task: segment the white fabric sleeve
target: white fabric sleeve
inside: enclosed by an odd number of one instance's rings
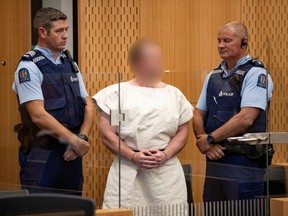
[[[118,109],[118,99],[119,101],[118,94],[118,84],[114,84],[114,85],[109,86],[101,90],[92,97],[92,98],[96,104],[99,109],[109,115],[110,115],[110,110],[114,110]]]
[[[193,116],[193,112],[194,108],[191,104],[181,92],[180,97],[180,104],[179,102],[180,108],[180,114],[178,126],[179,124],[179,126],[189,121]]]
[[[14,75],[14,82],[12,87],[14,91],[18,94],[20,104],[22,104],[29,101],[38,100],[44,100],[44,99],[41,86],[43,81],[43,76],[39,69],[38,68],[33,62],[29,61],[21,61],[18,65]]]

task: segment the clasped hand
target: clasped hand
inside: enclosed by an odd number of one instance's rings
[[[77,137],[74,141],[74,143],[73,144],[69,144],[63,156],[64,158],[64,160],[69,161],[75,160],[78,157],[82,157],[88,152],[90,145],[89,143],[84,140]]]
[[[142,168],[149,169],[156,168],[161,166],[167,162],[167,158],[164,152],[156,149],[151,149],[149,150],[145,150],[138,152],[135,153],[133,158],[133,162],[138,166]]]
[[[217,160],[225,156],[224,152],[225,148],[222,146],[218,144],[214,144],[214,145],[208,142],[207,137],[209,135],[205,134],[202,134],[197,136],[197,140],[196,144],[199,150],[202,154],[206,154],[207,157],[211,160]]]

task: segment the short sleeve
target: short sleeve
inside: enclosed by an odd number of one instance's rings
[[[113,110],[118,108],[118,88],[117,84],[116,84],[109,86],[101,90],[92,97],[92,98],[96,104],[99,109],[109,115],[110,115],[110,110]]]
[[[189,121],[193,116],[193,111],[194,109],[190,102],[187,100],[185,96],[181,93],[180,96],[180,114],[178,126],[179,124],[179,126]]]
[[[262,68],[259,68],[253,67],[246,76],[243,82],[242,91],[241,93],[242,97],[241,104],[241,108],[246,107],[252,107],[259,108],[263,110],[265,110],[267,105],[267,77],[266,70]],[[269,74],[268,76],[268,100],[270,100],[272,96],[273,86],[273,82]]]
[[[79,82],[80,93],[83,98],[85,98],[90,95],[88,94],[86,89],[85,86],[81,72],[78,72],[77,75]]]
[[[209,78],[210,80],[211,73],[207,75],[204,82],[200,96],[197,103],[196,108],[206,112],[208,108],[207,107],[206,97],[207,95],[207,89]]]
[[[44,100],[44,99],[41,86],[43,81],[43,76],[39,69],[38,68],[33,62],[29,61],[21,61],[18,65],[14,75],[14,82],[12,87],[13,89],[16,93],[18,95],[20,104],[24,104],[26,102],[34,100]]]

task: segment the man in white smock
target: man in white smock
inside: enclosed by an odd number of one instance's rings
[[[161,82],[163,71],[163,65],[161,49],[154,41],[146,39],[140,39],[133,44],[129,51],[128,58],[129,64],[135,76],[135,78],[127,82],[120,83],[121,110],[127,110],[126,123],[120,127],[121,134],[117,132],[119,128],[110,125],[110,110],[118,110],[118,84],[112,85],[102,90],[95,95],[93,97],[101,113],[100,117],[99,128],[102,141],[113,154],[116,155],[109,172],[104,198],[103,208],[115,208],[119,207],[119,135],[121,139],[121,207],[132,208],[139,206],[161,206],[173,204],[187,204],[187,192],[183,170],[179,161],[177,155],[186,144],[188,135],[188,121],[192,118],[193,112],[193,107],[178,88]],[[158,210],[152,215],[165,215],[164,210],[157,207]]]

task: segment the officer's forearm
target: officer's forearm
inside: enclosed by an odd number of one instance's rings
[[[224,140],[230,137],[234,136],[238,136],[242,133],[246,131],[248,128],[252,126],[255,120],[258,116],[261,110],[257,108],[242,108],[240,112],[234,116],[226,123],[222,126],[213,132],[212,134],[216,143]]]
[[[197,109],[194,110],[193,119],[193,130],[196,137],[201,134],[205,134],[206,133],[204,127],[204,120],[203,122],[204,114],[206,114],[202,111]]]
[[[33,121],[41,130],[42,128],[43,135],[48,134],[56,138],[60,141],[60,143],[66,144],[70,144],[74,145],[77,141],[75,140],[79,138],[57,121],[54,117],[47,113],[48,114],[44,114],[38,117],[34,117]]]
[[[52,116],[48,113],[46,111],[44,108],[44,104],[43,101],[38,100],[40,101],[35,101],[27,102],[25,105],[33,123],[41,129],[42,129],[43,135],[48,134],[56,138],[65,143],[73,144],[76,143],[76,139],[79,139],[76,135],[71,132],[61,124]]]
[[[80,130],[80,134],[84,134],[88,136],[90,132],[91,128],[93,124],[93,104],[91,99],[89,96],[85,98],[87,105],[85,107],[85,113],[84,120],[81,126]]]

